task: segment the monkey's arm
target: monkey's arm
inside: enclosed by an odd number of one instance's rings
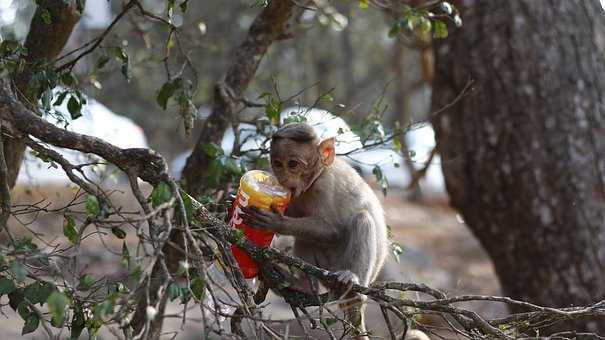
[[[242,216],[246,224],[254,228],[258,228],[267,229],[283,235],[288,235],[307,242],[326,243],[333,244],[339,234],[336,226],[333,226],[317,217],[291,217],[275,212],[262,211],[253,207],[251,208],[242,208]]]

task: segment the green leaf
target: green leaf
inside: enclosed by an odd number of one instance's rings
[[[170,299],[170,301],[173,301],[181,295],[181,290],[177,283],[171,283],[168,288],[168,295]]]
[[[123,243],[122,252],[122,258],[121,265],[122,267],[127,269],[129,266],[130,256],[128,248],[126,242]]]
[[[270,167],[270,162],[268,158],[266,157],[259,157],[255,159],[254,162],[255,167],[262,169],[266,169]]]
[[[432,24],[430,20],[426,17],[424,15],[420,15],[418,16],[419,20],[419,24],[418,26],[420,30],[420,32],[424,35],[426,35],[430,33],[432,29]]]
[[[332,102],[334,101],[334,98],[329,94],[325,94],[320,97],[320,99],[321,101]]]
[[[111,230],[114,235],[118,238],[120,239],[124,239],[126,236],[126,232],[119,228],[120,227],[113,226]]]
[[[75,245],[78,242],[79,238],[79,233],[76,227],[75,219],[71,216],[67,215],[64,215],[63,230],[64,235],[70,242],[70,243]]]
[[[83,289],[84,290],[90,289],[94,283],[95,281],[94,277],[93,276],[89,274],[86,274],[80,278],[80,285]]]
[[[331,326],[337,323],[338,321],[338,319],[337,318],[333,318],[327,317],[326,319],[325,317],[325,322],[327,326]]]
[[[193,203],[190,196],[188,195],[182,195],[183,203],[185,207],[187,221],[188,220],[190,223],[193,219]]]
[[[34,252],[38,250],[38,246],[34,243],[33,242],[31,237],[29,236],[25,236],[17,239],[14,244],[15,250],[22,251],[29,251]]]
[[[393,38],[399,34],[401,30],[401,27],[399,23],[395,23],[391,28],[388,33],[388,37]]]
[[[165,182],[160,182],[153,190],[151,194],[151,200],[153,207],[157,207],[163,203],[167,202],[171,199],[172,195],[170,188]]]
[[[71,87],[75,85],[76,84],[76,80],[74,76],[70,73],[63,73],[60,78],[61,82],[65,85],[69,87]]]
[[[388,182],[382,171],[382,169],[378,165],[373,168],[373,173],[381,187],[384,196],[387,196]]]
[[[186,0],[182,2],[179,6],[180,10],[184,13],[186,13],[188,9],[188,4],[189,0]]]
[[[22,289],[17,289],[12,292],[8,294],[9,302],[10,307],[14,310],[16,311],[17,310],[19,305],[23,302],[24,298],[23,291]]]
[[[143,268],[141,266],[137,266],[132,270],[131,275],[132,276],[134,280],[139,281],[143,272]]]
[[[56,289],[54,285],[50,283],[35,282],[25,287],[23,293],[28,302],[34,304],[39,303],[37,304],[43,305],[47,300],[52,293]]]
[[[74,310],[74,314],[71,323],[71,331],[70,338],[75,340],[79,338],[83,330],[86,326],[83,310],[79,307],[78,308],[76,303],[76,306]]]
[[[212,143],[207,143],[202,146],[202,149],[207,156],[211,158],[215,158],[224,154],[224,152],[222,148],[216,144]]]
[[[227,172],[228,172],[236,176],[241,176],[241,169],[239,165],[237,164],[236,160],[232,158],[228,158],[225,162],[224,166]]]
[[[48,89],[42,93],[41,102],[43,109],[47,111],[50,110],[51,102],[53,94],[52,95],[52,90]]]
[[[213,188],[218,186],[220,184],[223,177],[224,172],[224,168],[219,160],[215,159],[210,162],[210,163],[207,170],[207,174],[208,186]]]
[[[54,291],[48,298],[47,302],[49,311],[52,316],[52,321],[54,325],[61,325],[65,317],[66,306],[69,304],[69,298],[62,293],[58,291]]]
[[[170,17],[172,16],[172,12],[174,5],[175,7],[176,0],[166,0],[167,4],[167,8],[168,16]]]
[[[29,307],[29,303],[25,301],[24,301],[20,303],[17,309],[17,311],[20,317],[25,321],[32,313]]]
[[[103,68],[110,60],[109,56],[108,56],[104,54],[98,58],[96,65],[96,69],[99,70]]]
[[[52,17],[48,9],[43,8],[41,11],[41,16],[42,20],[45,25],[51,25],[52,23]]]
[[[262,94],[257,97],[257,99],[270,98],[272,97],[270,96],[272,96],[270,92],[263,92]]]
[[[123,243],[122,252],[122,257],[128,259],[130,259],[130,256],[128,248],[126,242]]]
[[[25,279],[27,273],[24,267],[21,263],[14,261],[16,262],[13,262],[10,268],[10,271],[15,279],[19,282],[23,282]]]
[[[398,139],[397,138],[393,139],[393,141],[394,149],[399,152],[400,150],[401,152],[402,146],[401,141]]]
[[[164,110],[166,110],[169,99],[175,94],[178,89],[182,88],[183,85],[182,78],[178,77],[163,84],[156,98],[156,101],[160,107]]]
[[[246,237],[246,236],[242,230],[238,229],[234,229],[233,232],[234,233],[237,240],[240,241],[245,239]]]
[[[107,49],[112,56],[119,62],[122,64],[121,71],[124,76],[127,80],[130,80],[131,76],[130,69],[130,62],[129,57],[124,48],[118,47],[112,47]]]
[[[398,263],[400,260],[400,255],[404,253],[404,250],[402,246],[397,242],[393,241],[392,243],[391,241],[391,249],[392,253]]]
[[[373,169],[372,171],[377,180],[379,181],[383,179],[383,175],[382,170],[380,167],[381,166],[376,165]]]
[[[268,102],[265,107],[267,119],[268,117],[272,123],[276,125],[279,124],[281,108],[281,103],[277,100],[273,98],[271,98]]]
[[[69,100],[67,104],[67,107],[71,117],[74,120],[82,116],[81,111],[82,107],[82,103],[78,100],[76,96],[72,95]]]
[[[268,0],[255,0],[255,3],[250,7],[256,7],[260,8],[265,7],[268,5]]]
[[[201,279],[197,278],[196,278],[191,281],[190,287],[193,294],[199,302],[200,300],[201,302],[204,292],[204,283]]]
[[[96,196],[92,195],[88,195],[86,198],[85,203],[86,211],[87,215],[91,217],[95,217],[99,216],[100,212],[100,205],[98,200]]]
[[[368,8],[369,6],[369,0],[359,0],[358,4],[359,8],[364,10]]]
[[[189,288],[187,287],[183,287],[179,290],[181,290],[180,295],[182,305],[183,304],[187,303],[190,299],[191,298],[191,294]]]
[[[113,308],[110,301],[106,300],[93,306],[92,310],[94,319],[102,321],[102,317],[103,317],[112,312]]]
[[[22,329],[22,335],[28,334],[33,332],[38,328],[40,320],[39,317],[36,313],[31,313],[26,320],[24,325]]]
[[[447,38],[448,36],[448,32],[447,25],[442,21],[438,20],[434,20],[433,25],[433,37],[437,39]]]
[[[58,95],[53,104],[53,106],[61,106],[64,101],[66,97],[69,93],[69,91],[63,91]]]
[[[3,276],[0,280],[0,296],[6,294],[12,293],[16,288],[13,281]]]

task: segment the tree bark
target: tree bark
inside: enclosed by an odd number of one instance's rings
[[[25,58],[26,65],[22,72],[15,76],[15,83],[21,98],[28,100],[33,99],[24,97],[35,65],[50,62],[59,56],[75,25],[80,20],[81,10],[84,6],[85,0],[41,0],[31,22],[29,32],[24,45],[27,51]],[[4,138],[4,147],[6,163],[8,168],[8,184],[10,188],[14,187],[24,155],[25,145],[21,139],[8,137]],[[45,22],[44,16],[49,15],[50,22]]]
[[[230,65],[223,79],[216,84],[214,90],[214,100],[211,114],[205,122],[200,135],[192,152],[187,161],[182,174],[184,181],[183,186],[190,195],[195,197],[203,193],[207,185],[207,176],[206,171],[212,158],[204,152],[204,145],[211,143],[219,143],[225,130],[231,123],[237,120],[237,113],[244,109],[244,92],[253,78],[260,63],[270,45],[285,35],[288,21],[292,15],[295,7],[294,2],[287,0],[279,0],[270,2],[255,19],[250,28],[246,37],[240,46],[234,52],[234,59]],[[170,243],[166,243],[162,250],[166,258],[166,264],[169,271],[173,273],[177,270],[179,261],[182,257],[182,253]],[[137,302],[137,308],[131,324],[134,330],[135,334],[139,334],[145,326],[145,308],[148,302],[142,295]],[[157,291],[169,274],[158,263],[154,266],[150,286],[150,291]],[[149,335],[150,339],[158,338],[162,327],[163,319],[159,316],[150,326]],[[170,241],[179,246],[183,245],[183,233],[174,229],[170,235]],[[156,305],[161,297],[155,296],[149,296],[149,304]],[[166,304],[160,304],[160,315],[163,314],[163,308]]]
[[[234,52],[234,58],[223,79],[216,84],[215,88],[213,105],[211,114],[205,122],[200,135],[192,152],[183,170],[183,176],[188,193],[195,197],[203,192],[207,183],[207,176],[205,171],[212,160],[203,150],[205,145],[209,143],[219,143],[226,128],[237,119],[236,114],[246,107],[243,102],[244,91],[253,78],[260,63],[270,45],[275,41],[284,37],[288,21],[292,15],[295,7],[294,2],[289,0],[282,0],[278,1],[271,1],[256,18],[252,24],[244,41]]]
[[[447,188],[453,205],[461,212],[466,222],[492,258],[505,295],[544,305],[560,307],[593,303],[605,298],[605,101],[605,64],[603,49],[605,34],[605,18],[598,0],[552,0],[460,1],[464,29],[450,29],[450,37],[437,46],[437,67],[433,105],[438,109],[451,102],[471,78],[477,82],[472,93],[443,114],[433,117],[442,156]],[[605,331],[605,319],[576,321],[576,330]]]

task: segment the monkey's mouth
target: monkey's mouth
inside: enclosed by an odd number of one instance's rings
[[[297,193],[297,188],[295,187],[289,187],[287,188],[290,192],[292,198],[293,196],[293,198],[298,196]]]

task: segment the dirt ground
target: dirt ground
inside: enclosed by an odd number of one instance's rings
[[[406,201],[402,192],[391,191],[386,198],[382,198],[388,223],[391,227],[394,239],[402,245],[404,252],[400,258],[397,276],[402,281],[420,282],[447,292],[451,296],[465,294],[483,294],[488,295],[499,294],[499,286],[492,266],[486,254],[455,212],[443,204],[417,204]],[[110,277],[121,274],[116,269],[120,257],[104,254],[101,247],[92,242],[83,251],[80,256],[85,256],[87,265],[91,268]],[[0,339],[21,339],[20,332],[23,322],[6,304],[6,296],[0,300],[3,306],[0,318]],[[181,330],[181,319],[167,319],[166,330],[180,331],[178,339],[199,339],[199,311],[195,307],[188,315],[194,319]],[[50,200],[66,201],[67,197],[59,198],[56,193],[69,190],[62,188],[47,188],[33,193],[19,188],[14,195],[14,203],[23,202],[32,202],[41,197],[46,197]],[[58,238],[63,237],[61,231],[61,216],[44,217],[36,224],[30,227],[35,230],[57,233]],[[502,305],[482,304],[462,305],[489,317],[501,316],[506,312]],[[273,296],[269,299],[270,306],[269,314],[275,318],[288,318],[291,314],[287,306],[280,302],[280,298]],[[368,313],[368,327],[385,332],[385,327],[378,309],[371,307]],[[24,338],[35,339],[46,339],[45,333],[39,330]],[[173,305],[166,314],[178,312],[182,306]],[[104,332],[100,336],[101,340],[115,338],[111,334]],[[13,220],[11,224],[12,230],[23,229]],[[118,200],[128,203],[129,199],[125,194],[117,193],[124,196]],[[116,243],[115,250],[119,253],[120,244]],[[170,333],[168,338],[175,334]]]

